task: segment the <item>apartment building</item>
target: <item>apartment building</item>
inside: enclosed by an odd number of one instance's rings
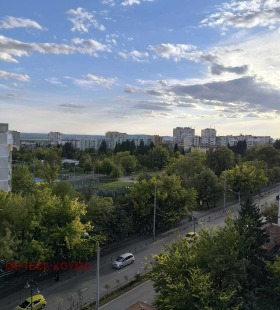
[[[20,147],[20,132],[16,131],[10,131],[11,135],[12,133],[13,143],[13,147],[17,149],[21,148]]]
[[[108,148],[114,149],[116,144],[119,143],[121,143],[127,140],[127,135],[126,133],[122,133],[114,131],[115,132],[108,131],[110,132],[106,132],[105,137],[105,138]]]
[[[54,145],[61,144],[63,140],[63,134],[59,132],[50,132],[48,135],[48,139],[51,144]]]
[[[195,129],[193,129],[189,127],[177,127],[173,129],[173,140],[175,145],[177,142],[178,147],[184,147],[184,140],[185,138],[189,138],[192,139],[195,135]]]
[[[100,146],[103,139],[100,139],[96,138],[98,139],[86,138],[82,138],[84,139],[80,139],[80,145],[79,145],[81,150],[92,149],[98,150]]]
[[[12,165],[12,158],[13,140],[12,135],[9,131],[8,128],[8,124],[4,123],[0,123],[0,190],[4,190],[6,192],[10,192],[11,190]]]

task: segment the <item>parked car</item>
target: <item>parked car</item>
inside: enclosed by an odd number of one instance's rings
[[[27,310],[31,309],[31,298],[32,300],[32,310],[37,310],[45,308],[45,307],[47,303],[43,295],[39,294],[36,294],[31,297],[27,298],[24,302],[16,307],[15,310],[23,310],[23,309]]]
[[[121,255],[117,257],[117,258],[113,263],[113,268],[120,269],[127,265],[132,264],[134,263],[135,259],[134,255],[130,253],[125,253]]]
[[[189,242],[193,242],[193,241],[197,236],[198,235],[194,232],[188,232],[185,237],[186,237],[187,241]]]

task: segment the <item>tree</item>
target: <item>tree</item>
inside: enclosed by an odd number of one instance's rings
[[[148,158],[149,168],[154,169],[162,170],[169,162],[170,158],[169,152],[163,146],[159,145],[157,145],[149,151],[148,156]]]
[[[57,164],[51,164],[47,162],[45,162],[41,167],[41,168],[39,171],[39,175],[45,182],[50,184],[56,180],[59,174],[60,166]]]
[[[153,222],[153,216],[155,193],[156,188],[156,204],[158,220],[155,225],[158,227],[169,227],[181,219],[185,218],[188,214],[194,208],[196,199],[196,194],[193,189],[185,190],[182,186],[179,178],[173,175],[173,176],[162,175],[159,179],[152,178],[147,180],[145,179],[136,184],[131,188],[127,198],[128,203],[131,204],[131,213],[136,231],[138,232],[147,230],[151,230]]]
[[[215,207],[217,201],[220,199],[222,191],[223,190],[221,185],[219,181],[219,179],[211,169],[207,169],[196,175],[193,179],[193,180],[192,184],[195,189],[197,192],[199,202],[202,202],[202,204],[206,203],[208,210],[211,206]]]
[[[240,234],[244,237],[244,244],[240,248],[240,250],[248,262],[247,275],[247,282],[245,287],[244,285],[243,294],[247,300],[248,308],[252,309],[254,304],[256,301],[256,297],[255,290],[258,291],[260,286],[266,281],[267,276],[264,263],[263,257],[263,253],[261,247],[267,240],[267,236],[265,232],[261,214],[257,206],[253,203],[251,198],[249,197],[241,204],[241,208],[239,212],[239,218],[236,220],[235,225]]]
[[[106,155],[108,151],[108,148],[106,140],[102,140],[101,145],[100,143],[99,151],[98,149],[99,154],[104,154]]]
[[[217,147],[215,150],[211,149],[207,152],[207,162],[210,168],[214,171],[217,176],[220,176],[222,172],[233,167],[235,164],[234,158],[234,154],[232,150],[225,146],[221,146],[223,147]]]
[[[221,177],[222,183],[224,183],[225,173],[226,175],[227,184],[230,189],[236,192],[240,192],[241,197],[245,198],[245,197],[250,196],[255,192],[261,190],[259,189],[268,182],[268,178],[266,177],[263,169],[259,169],[254,165],[245,162],[245,163],[238,165],[231,169],[223,173]]]
[[[173,174],[179,176],[184,186],[189,187],[193,186],[192,185],[192,180],[195,175],[199,174],[205,170],[206,168],[206,156],[205,152],[198,150],[194,150],[194,151],[190,153],[185,156],[181,155],[170,163],[166,170],[168,174],[172,175]]]
[[[99,165],[99,173],[103,173],[107,175],[109,175],[112,171],[115,165],[113,161],[109,158],[105,158],[104,161],[103,159]]]
[[[77,197],[77,194],[74,188],[71,184],[71,183],[64,181],[60,181],[62,182],[53,183],[52,186],[52,193],[57,196],[63,199],[67,196],[71,199],[73,199]]]
[[[26,165],[18,165],[13,168],[12,175],[12,191],[15,193],[23,192],[21,193],[26,194],[31,192],[35,189],[35,185],[32,174],[31,173]]]
[[[276,139],[274,143],[273,142],[273,147],[279,150],[280,150],[280,139]]]
[[[229,146],[229,150],[230,148],[234,153],[242,156],[244,155],[247,148],[247,144],[245,140],[241,141],[238,141],[236,145],[232,146]]]
[[[127,152],[118,152],[113,158],[114,162],[119,165],[121,165],[124,171],[124,173],[129,175],[130,174],[136,170],[138,163],[137,159],[136,159],[135,155],[130,155],[129,151],[125,151]]]
[[[1,216],[1,236],[8,236],[7,229],[13,233],[11,237],[18,242],[13,244],[14,259],[24,261],[39,261],[67,259],[71,260],[80,259],[86,259],[91,252],[92,254],[92,248],[84,237],[84,232],[92,230],[91,224],[80,221],[86,213],[86,205],[76,199],[71,200],[66,196],[63,200],[59,197],[52,195],[50,188],[43,188],[34,192],[34,193],[24,197],[20,194],[0,194]]]
[[[246,282],[246,274],[247,262],[241,257],[239,248],[245,240],[236,229],[232,220],[227,220],[226,226],[222,228],[213,228],[209,230],[204,229],[200,230],[199,237],[194,242],[191,247],[185,238],[176,241],[171,245],[166,247],[166,250],[161,254],[154,257],[155,261],[152,265],[152,272],[151,277],[154,282],[155,289],[157,294],[156,304],[161,309],[222,309],[226,310],[231,309],[241,309],[242,299],[239,293],[241,289]]]
[[[110,173],[110,177],[114,179],[117,179],[123,175],[123,171],[121,166],[119,165],[114,164],[112,168],[112,171]]]

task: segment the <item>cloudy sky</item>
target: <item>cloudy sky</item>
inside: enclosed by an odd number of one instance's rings
[[[270,135],[274,138],[280,138],[280,0],[223,1],[197,0],[74,0],[45,1],[31,0],[0,1],[0,122],[9,124],[10,129],[25,132],[42,132],[59,131],[66,134],[103,134],[107,131],[118,131],[130,134],[148,134],[171,135],[174,127],[194,127],[199,135],[202,128],[215,127],[219,135],[236,134]]]

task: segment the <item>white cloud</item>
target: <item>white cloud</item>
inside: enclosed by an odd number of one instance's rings
[[[121,2],[122,7],[123,6],[127,6],[138,5],[142,3],[143,2],[152,2],[155,0],[125,0]]]
[[[124,6],[131,6],[136,4],[139,5],[141,3],[140,0],[126,0],[122,2],[121,5]]]
[[[280,2],[277,0],[247,0],[243,1],[231,1],[228,3],[224,3],[218,7],[217,11],[205,19],[201,21],[201,26],[220,27],[224,30],[226,30],[231,27],[236,28],[251,28],[258,27],[273,28],[280,25]]]
[[[28,82],[30,81],[30,77],[27,75],[18,74],[4,71],[0,70],[0,79],[13,79],[24,82]]]
[[[147,58],[149,57],[149,53],[147,52],[142,52],[135,50],[129,52],[125,51],[119,52],[118,55],[123,58],[127,60],[131,60],[135,62],[147,62]]]
[[[16,40],[8,38],[4,36],[0,36],[0,60],[8,62],[13,62],[17,63],[16,57],[20,57],[27,56],[32,52],[37,52],[43,54],[58,54],[68,55],[76,53],[87,54],[97,57],[97,52],[100,51],[110,51],[109,47],[95,40],[89,40],[73,39],[72,41],[75,45],[60,44],[50,43],[26,43]],[[74,46],[76,45],[82,45],[80,46]]]
[[[47,78],[44,80],[53,85],[61,86],[65,86],[63,87],[67,86],[63,84],[58,78],[54,77],[49,77],[51,78]]]
[[[87,74],[84,79],[72,79],[74,84],[78,86],[87,88],[91,88],[95,86],[101,86],[107,88],[112,88],[116,83],[117,79],[115,78],[106,78],[99,76],[91,74]]]
[[[0,22],[0,29],[4,29],[23,28],[34,28],[40,30],[45,30],[45,28],[40,25],[36,22],[29,19],[12,17],[13,16],[7,16],[1,21]]]
[[[69,15],[68,19],[72,22],[73,26],[71,29],[72,33],[73,32],[77,31],[82,33],[86,33],[88,32],[90,27],[93,27],[101,31],[103,31],[107,28],[103,25],[98,22],[93,14],[80,7],[76,9],[71,9],[67,11],[68,16]]]
[[[163,44],[151,46],[153,45],[149,45],[148,49],[154,52],[159,56],[166,59],[172,59],[177,62],[183,59],[186,59],[194,61],[198,61],[203,57],[205,57],[202,52],[198,51],[196,51],[196,47],[190,44],[179,44],[161,43]]]

